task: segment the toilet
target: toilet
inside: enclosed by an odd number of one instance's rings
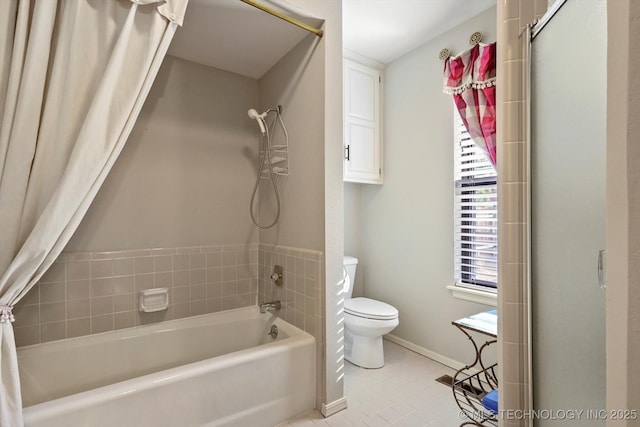
[[[364,368],[381,368],[384,364],[384,357],[382,336],[390,332],[399,325],[398,310],[391,305],[375,300],[363,297],[351,298],[358,259],[351,256],[344,256],[344,267],[346,272],[344,280],[344,289],[345,357],[349,362]]]

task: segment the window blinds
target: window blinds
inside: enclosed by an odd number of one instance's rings
[[[497,258],[498,252],[497,229],[497,182],[496,171],[484,151],[472,141],[456,109],[454,107],[454,174],[455,186],[454,209],[454,252],[456,285],[477,285],[486,287],[497,288]]]

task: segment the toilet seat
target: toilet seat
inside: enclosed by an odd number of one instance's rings
[[[347,299],[344,302],[344,307],[345,313],[364,318],[378,320],[387,320],[396,319],[398,316],[398,310],[394,307],[388,304],[375,300],[363,297]]]

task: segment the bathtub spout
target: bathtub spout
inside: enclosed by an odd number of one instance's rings
[[[273,302],[268,302],[260,304],[260,312],[262,313],[279,311],[281,308],[281,302],[279,301],[271,301]]]

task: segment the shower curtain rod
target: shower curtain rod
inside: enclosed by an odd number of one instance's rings
[[[279,12],[266,6],[252,0],[241,0],[241,1],[254,7],[270,14],[290,23],[299,27],[314,34],[319,37],[322,37],[324,33],[323,30],[315,28],[285,14]]]

